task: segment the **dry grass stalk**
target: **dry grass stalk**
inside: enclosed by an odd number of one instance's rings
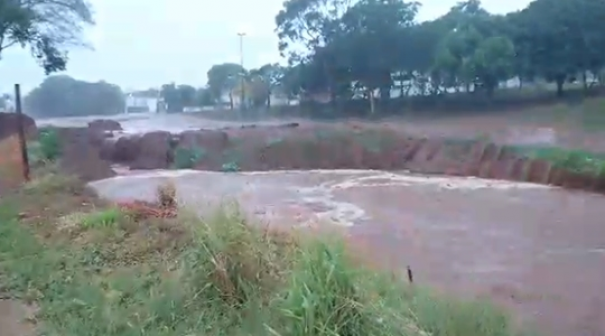
[[[157,196],[159,205],[163,208],[176,208],[178,204],[176,194],[176,186],[173,180],[168,180],[160,185],[157,190]]]

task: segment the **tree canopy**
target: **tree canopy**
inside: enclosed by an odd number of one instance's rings
[[[444,15],[431,21],[419,22],[415,16],[421,4],[397,0],[287,0],[276,17],[276,28],[280,42],[279,47],[282,54],[288,57],[291,68],[287,91],[311,94],[315,92],[329,92],[334,100],[340,97],[346,99],[359,94],[371,99],[376,89],[381,99],[390,99],[390,92],[396,86],[404,87],[404,83],[417,89],[416,94],[436,95],[453,91],[465,91],[492,96],[501,82],[516,78],[522,81],[540,79],[557,84],[557,95],[563,95],[564,84],[582,78],[588,87],[587,77],[597,78],[604,66],[605,55],[602,51],[605,41],[605,0],[535,0],[525,9],[503,15],[491,14],[483,8],[479,0],[469,0],[460,2]]]
[[[388,103],[393,97],[424,96],[433,102],[450,93],[459,93],[490,101],[499,94],[501,85],[515,79],[520,85],[536,81],[552,83],[558,96],[564,96],[567,83],[580,82],[586,90],[601,79],[605,64],[605,0],[534,0],[525,9],[501,15],[491,13],[484,8],[479,0],[461,0],[445,14],[433,20],[420,22],[417,17],[421,3],[403,0],[286,0],[275,18],[279,52],[288,59],[288,65],[266,64],[254,69],[246,69],[235,63],[214,64],[207,72],[207,85],[202,88],[173,83],[163,85],[159,93],[170,112],[181,112],[184,107],[229,104],[233,110],[235,103],[243,102],[244,106],[271,106],[273,97],[278,94],[289,99],[312,100],[321,97],[334,104],[341,101],[368,100],[373,113],[376,108],[375,101]],[[19,35],[3,34],[15,41]],[[88,22],[82,14],[78,22]],[[64,0],[78,3],[85,0]]]
[[[355,98],[370,100],[371,111],[375,110],[374,100],[388,101],[399,92],[398,96],[418,95],[437,98],[449,93],[463,92],[487,99],[493,98],[501,84],[514,79],[520,84],[537,81],[553,83],[558,96],[563,96],[566,83],[581,82],[586,89],[600,78],[605,66],[605,0],[535,0],[522,10],[500,15],[488,12],[478,0],[460,1],[442,16],[430,21],[420,22],[416,16],[422,5],[414,1],[391,0],[286,0],[275,19],[280,53],[288,59],[288,66],[268,64],[256,69],[247,70],[236,64],[228,63],[213,66],[208,72],[209,95],[215,102],[228,95],[233,106],[233,96],[244,96],[251,105],[270,105],[272,93],[277,90],[289,98],[300,97],[329,96],[332,103]]]
[[[74,116],[97,115],[107,115],[123,113],[125,109],[125,97],[121,89],[116,85],[101,81],[102,82],[93,83],[77,80],[68,76],[58,75],[48,77],[37,87],[28,94],[24,99],[24,112],[30,115],[38,117],[53,117]]]
[[[26,1],[12,0],[0,0],[0,59],[4,50],[13,46],[28,47],[35,58],[47,74],[66,69],[68,57],[67,48],[77,45],[83,45],[81,38],[83,27],[94,24],[91,8],[86,0],[30,0]]]

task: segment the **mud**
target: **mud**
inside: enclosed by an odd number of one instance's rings
[[[19,118],[19,114],[13,113],[8,113],[0,112],[0,140],[2,140],[18,133]],[[29,136],[35,136],[36,130],[36,125],[34,120],[30,117],[26,115],[21,115],[22,122],[24,129],[24,133]]]
[[[17,300],[0,298],[0,336],[32,336],[36,335],[35,329],[33,323],[30,322],[35,320],[34,315],[35,309],[29,306],[27,306]]]
[[[546,336],[605,335],[605,255],[605,228],[601,219],[605,214],[605,198],[597,195],[532,184],[458,177],[430,177],[399,172],[361,171],[298,171],[231,173],[188,171],[130,172],[131,176],[121,176],[91,184],[102,196],[120,201],[136,199],[153,201],[156,187],[170,178],[176,183],[178,201],[205,216],[208,209],[228,200],[237,199],[245,213],[270,225],[281,226],[338,225],[345,228],[354,242],[377,257],[375,262],[403,272],[407,264],[414,270],[416,282],[463,295],[489,297],[516,312],[519,319],[527,323],[536,324]]]
[[[0,112],[0,196],[9,192],[20,186],[24,181],[24,167],[21,150],[20,142],[18,134],[19,126],[19,114],[13,113],[4,113]],[[35,137],[37,133],[37,128],[33,119],[26,115],[20,116],[26,139],[30,139]]]
[[[552,165],[546,161],[526,159],[515,152],[511,147],[484,141],[431,139],[414,137],[396,130],[364,128],[347,128],[324,125],[295,125],[229,128],[218,130],[208,130],[186,131],[176,134],[165,131],[156,131],[134,136],[122,136],[117,139],[105,139],[101,145],[100,158],[124,165],[132,169],[145,169],[188,168],[207,171],[223,171],[227,170],[250,171],[305,169],[351,169],[406,170],[418,173],[478,177],[548,184],[601,192],[605,192],[594,176],[586,176],[582,179],[568,172],[554,170]],[[556,178],[551,175],[558,173]]]
[[[13,190],[21,185],[25,181],[24,179],[22,155],[20,149],[20,143],[18,135],[14,134],[1,140],[0,141],[0,196],[1,196]]]

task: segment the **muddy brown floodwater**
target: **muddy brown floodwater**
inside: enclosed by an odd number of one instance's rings
[[[605,335],[605,197],[587,193],[567,191],[547,186],[468,178],[435,177],[374,171],[303,171],[240,173],[226,173],[191,171],[146,171],[95,182],[91,184],[102,196],[116,200],[144,199],[153,200],[157,186],[169,178],[176,183],[180,202],[201,212],[228,199],[238,199],[243,211],[273,225],[338,225],[346,228],[354,239],[371,250],[378,262],[403,271],[408,264],[413,268],[417,282],[464,295],[485,295],[514,310],[522,321],[535,325],[547,336],[588,336]]]

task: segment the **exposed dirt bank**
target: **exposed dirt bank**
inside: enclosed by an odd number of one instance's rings
[[[368,128],[352,125],[348,127],[328,125],[301,125],[294,123],[274,126],[246,126],[213,130],[191,130],[175,134],[165,131],[158,131],[141,134],[106,138],[106,132],[102,137],[97,129],[87,128],[87,132],[93,135],[88,142],[103,160],[133,169],[166,169],[173,168],[218,171],[263,171],[272,170],[345,169],[407,170],[418,173],[476,177],[529,182],[598,191],[605,191],[605,182],[596,177],[556,168],[548,161],[525,158],[511,147],[475,140],[458,141],[412,137],[403,132],[392,129]]]

